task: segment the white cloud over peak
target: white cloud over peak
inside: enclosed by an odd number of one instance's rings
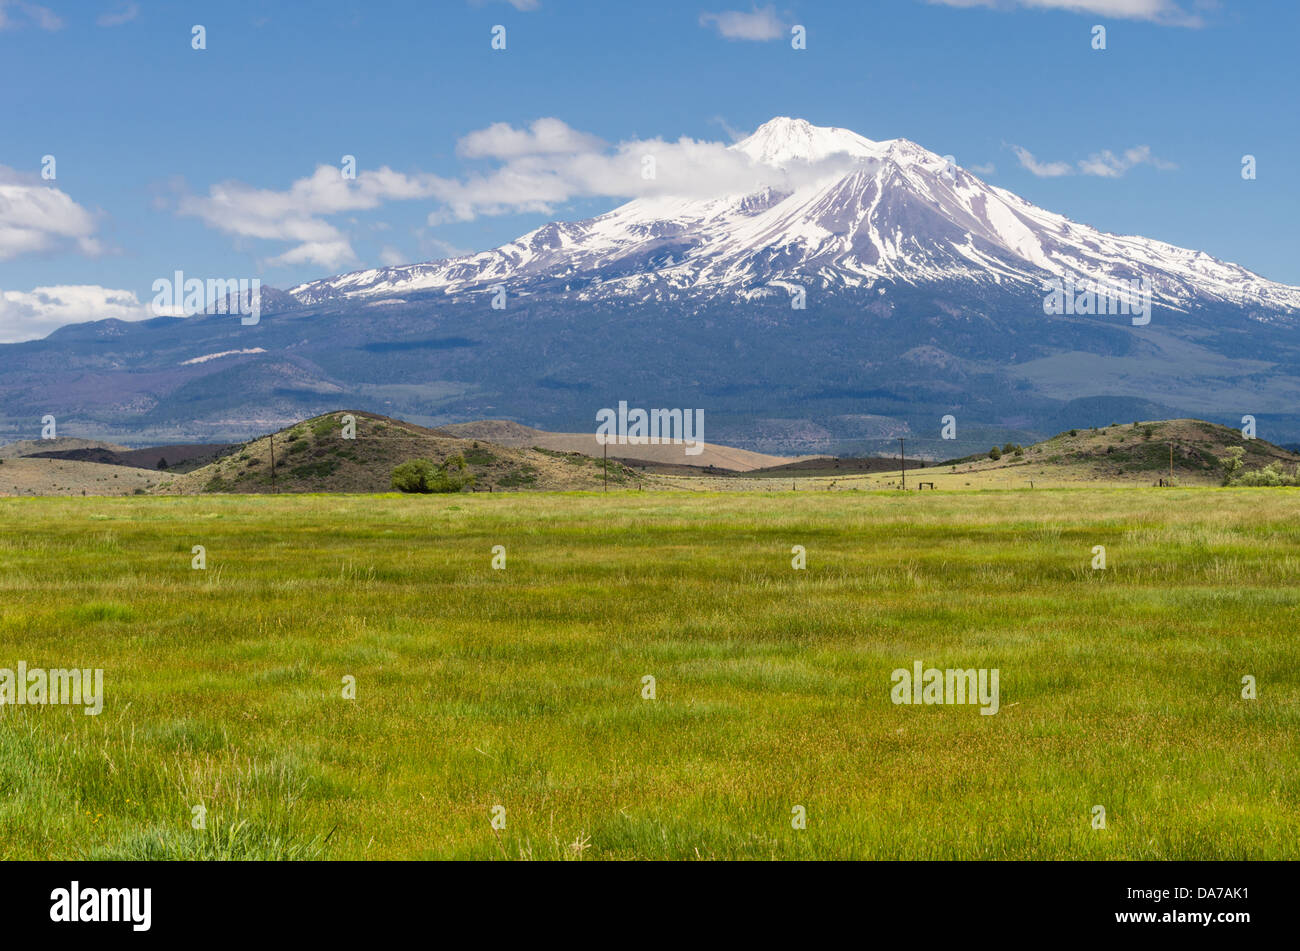
[[[559,204],[575,199],[661,197],[697,198],[755,191],[767,185],[789,184],[792,176],[812,179],[826,174],[829,167],[843,164],[839,158],[790,171],[754,164],[746,154],[728,148],[725,143],[684,138],[673,141],[658,138],[623,141],[615,145],[564,154],[521,154],[502,160],[496,168],[457,179],[436,178],[431,183],[433,195],[441,204],[427,219],[431,225],[450,220],[468,221],[480,216],[524,212],[551,214]]]
[[[633,139],[610,145],[555,118],[544,118],[519,128],[500,122],[465,135],[456,146],[459,155],[487,163],[456,178],[421,172],[405,174],[386,168],[357,172],[355,179],[344,179],[338,167],[323,165],[282,191],[258,188],[237,181],[212,185],[205,196],[183,193],[176,205],[177,214],[196,217],[211,227],[237,237],[286,243],[291,246],[261,261],[267,267],[313,264],[332,271],[360,262],[346,228],[372,228],[352,219],[352,212],[374,209],[387,202],[419,200],[432,204],[425,223],[430,226],[497,215],[527,213],[552,214],[564,203],[579,199],[628,199],[646,197],[698,198],[754,192],[768,185],[785,188],[844,170],[850,160],[841,156],[787,170],[753,163],[748,156],[720,142],[696,140]],[[390,247],[381,252],[381,260],[395,260]]]
[[[674,143],[658,139],[628,141],[612,146],[555,118],[541,118],[519,129],[500,122],[465,135],[456,146],[460,157],[488,160],[492,166],[455,178],[420,172],[405,174],[386,168],[357,171],[355,179],[344,178],[338,167],[322,165],[284,190],[263,189],[232,180],[211,186],[205,196],[183,192],[175,204],[177,214],[198,218],[211,227],[236,237],[290,243],[290,247],[261,261],[267,267],[313,264],[333,271],[359,261],[343,222],[331,220],[336,215],[376,208],[389,201],[427,200],[436,205],[426,218],[430,225],[510,213],[550,213],[560,204],[578,198],[626,198],[659,194],[701,195],[760,187],[778,171],[753,167],[747,158],[719,143],[681,139]],[[653,175],[646,176],[647,161],[653,163]]]
[[[381,249],[379,257],[380,264],[387,267],[398,266],[408,262],[405,255],[398,249],[390,245],[386,245]]]

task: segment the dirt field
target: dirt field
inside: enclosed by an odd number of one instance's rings
[[[135,494],[139,491],[148,492],[159,480],[159,473],[150,470],[87,462],[25,457],[4,459],[0,464],[0,496],[47,495],[68,495],[111,496]]]

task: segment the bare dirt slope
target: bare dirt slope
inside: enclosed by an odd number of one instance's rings
[[[82,450],[97,450],[113,453],[131,452],[127,447],[102,441],[68,437],[59,437],[54,439],[37,439],[16,441],[0,446],[0,459],[16,458],[36,455],[42,453]]]
[[[0,496],[67,495],[127,495],[150,491],[165,474],[154,471],[86,461],[30,457],[0,459]]]
[[[187,472],[214,461],[241,444],[177,444],[122,451],[116,451],[99,447],[46,451],[31,453],[29,457],[41,457],[94,462],[134,468],[165,469],[180,472]]]
[[[698,455],[690,455],[682,444],[641,445],[609,445],[608,456],[633,465],[643,462],[662,465],[684,465],[702,468],[710,467],[741,472],[785,464],[814,457],[788,457],[776,456],[706,442]],[[483,439],[500,445],[521,448],[537,447],[564,452],[576,452],[600,458],[607,448],[599,444],[594,433],[558,433],[539,430],[508,421],[486,420],[442,426],[436,431],[460,438]]]

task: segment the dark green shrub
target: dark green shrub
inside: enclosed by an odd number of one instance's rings
[[[449,458],[440,465],[435,465],[432,461],[425,459],[410,460],[397,466],[392,472],[392,486],[399,491],[409,493],[450,493],[459,491],[473,484],[474,475],[464,473],[465,463],[463,456],[457,455]]]

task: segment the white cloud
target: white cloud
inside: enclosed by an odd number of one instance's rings
[[[605,149],[562,155],[547,154],[518,156],[503,162],[494,170],[457,179],[433,179],[430,188],[442,206],[430,214],[428,221],[431,225],[451,220],[468,221],[480,216],[522,212],[550,214],[561,203],[580,198],[629,198],[659,196],[700,197],[755,191],[766,185],[788,183],[791,176],[815,177],[826,172],[826,166],[819,164],[789,172],[753,164],[746,155],[729,149],[722,143],[683,138],[673,142],[657,139],[626,141]],[[652,160],[654,176],[646,176],[647,160]]]
[[[1122,156],[1117,156],[1109,150],[1105,150],[1079,162],[1079,169],[1083,174],[1104,177],[1120,177],[1128,170],[1136,165],[1148,164],[1160,170],[1171,170],[1177,168],[1175,164],[1164,161],[1154,156],[1149,146],[1143,145],[1126,150]]]
[[[416,232],[419,239],[419,252],[426,260],[435,260],[461,257],[470,253],[468,249],[461,248],[441,239],[430,235],[422,229]]]
[[[739,141],[745,137],[745,133],[733,127],[722,116],[716,116],[708,120],[712,123],[718,125],[733,143]]]
[[[152,316],[132,291],[110,289],[95,285],[66,286],[38,287],[30,292],[0,291],[0,343],[11,343],[43,338],[57,328],[68,324],[111,318],[130,321],[146,319]]]
[[[387,244],[382,247],[379,254],[379,261],[382,266],[393,267],[411,264],[414,260],[423,261],[440,260],[460,257],[470,254],[469,250],[459,247],[430,234],[424,229],[412,229],[417,241],[417,259],[392,244]]]
[[[992,174],[997,170],[993,162],[981,165],[970,165],[966,167],[969,171],[979,175],[988,175]]]
[[[540,4],[539,0],[504,0],[517,10],[522,11],[531,11],[539,8]],[[484,5],[489,0],[472,0],[473,5],[478,6]]]
[[[381,265],[388,267],[398,266],[407,263],[406,256],[398,249],[390,245],[386,245],[381,249],[379,257]]]
[[[307,241],[281,254],[266,259],[262,262],[265,267],[287,267],[306,264],[317,264],[328,269],[337,270],[346,264],[353,263],[357,260],[355,253],[349,241],[341,237],[335,240]]]
[[[1016,145],[1011,145],[1022,167],[1039,177],[1058,177],[1078,173],[1091,176],[1111,178],[1121,177],[1130,169],[1139,165],[1150,165],[1159,170],[1175,170],[1178,165],[1163,160],[1153,155],[1150,146],[1142,145],[1125,150],[1120,156],[1109,150],[1095,153],[1073,165],[1067,162],[1039,162],[1028,150]]]
[[[460,139],[457,145],[457,153],[463,157],[472,158],[486,157],[507,159],[530,155],[569,154],[602,148],[605,144],[598,137],[579,132],[557,118],[541,118],[534,121],[528,130],[514,128],[501,121],[483,129],[472,132]]]
[[[345,230],[350,214],[334,222],[332,216],[376,208],[388,201],[427,200],[435,205],[425,221],[430,226],[494,215],[525,213],[552,214],[558,206],[579,198],[623,199],[662,196],[694,198],[755,191],[767,185],[785,188],[844,169],[848,160],[842,157],[785,170],[759,165],[722,143],[683,138],[673,142],[660,139],[630,140],[610,146],[597,137],[573,129],[557,119],[540,119],[518,130],[502,122],[464,136],[456,149],[463,156],[488,159],[492,165],[455,179],[421,172],[406,175],[386,168],[358,172],[355,180],[343,179],[337,167],[323,165],[282,191],[262,189],[234,181],[211,186],[207,195],[182,194],[175,208],[179,214],[197,217],[210,226],[237,237],[291,243],[291,247],[261,262],[268,267],[315,264],[332,271],[359,261]],[[430,239],[420,250],[453,254],[458,250]],[[653,163],[653,175],[647,175],[648,161]],[[367,227],[351,220],[350,227]]]
[[[726,11],[715,13],[702,13],[699,19],[700,25],[707,27],[712,25],[722,37],[733,40],[768,41],[780,38],[786,34],[788,27],[777,17],[773,4],[760,8],[755,5],[749,13],[741,11]]]
[[[1017,7],[1045,10],[1057,10],[1098,15],[1111,18],[1142,20],[1168,25],[1198,27],[1205,23],[1199,14],[1189,12],[1180,0],[927,0],[931,3],[963,8],[982,7],[1005,9]],[[1196,0],[1196,8],[1207,9],[1214,5],[1202,0]]]
[[[1017,145],[1011,146],[1018,159],[1021,166],[1038,177],[1057,177],[1072,174],[1073,168],[1068,162],[1059,162],[1039,163],[1027,149]]]
[[[135,2],[117,3],[117,8],[101,14],[97,19],[98,25],[102,27],[112,27],[122,25],[136,19],[140,13],[139,4]]]
[[[5,166],[0,166],[0,261],[24,254],[57,250],[70,246],[90,255],[101,253],[101,245],[94,235],[96,223],[94,215],[71,199],[67,194],[32,175],[25,175]]]
[[[342,212],[374,209],[386,201],[427,197],[432,194],[432,176],[409,177],[385,167],[376,170],[358,172],[355,179],[345,179],[337,166],[320,165],[311,176],[295,181],[287,191],[260,189],[234,181],[211,186],[207,196],[183,195],[177,206],[178,213],[197,217],[216,229],[239,237],[292,242],[296,246],[263,262],[268,267],[314,263],[331,270],[358,260],[347,236],[325,217]]]
[[[57,31],[64,25],[62,19],[49,8],[20,0],[0,0],[0,30],[17,28],[26,25],[32,25],[48,31]]]

